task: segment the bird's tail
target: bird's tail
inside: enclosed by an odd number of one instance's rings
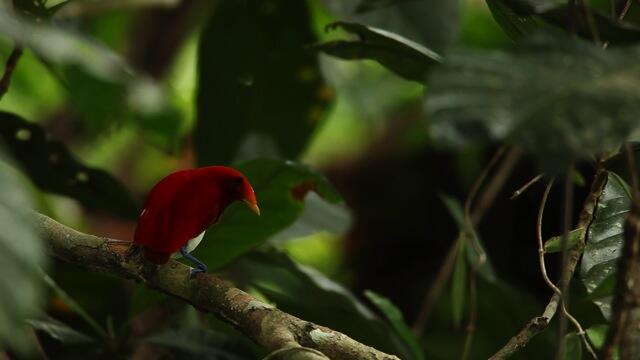
[[[164,264],[168,262],[170,258],[171,254],[170,253],[160,252],[154,250],[149,248],[150,247],[143,247],[143,255],[145,259],[153,263],[158,264]]]

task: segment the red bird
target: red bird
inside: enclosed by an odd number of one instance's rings
[[[178,171],[166,176],[153,187],[146,200],[135,230],[134,243],[142,247],[143,255],[149,261],[159,264],[165,264],[172,255],[177,256],[181,255],[196,264],[196,268],[192,270],[191,276],[199,272],[207,272],[207,266],[189,253],[201,240],[207,228],[216,223],[227,206],[236,201],[242,201],[256,214],[260,214],[253,188],[242,173],[232,168],[221,166],[210,166],[200,168]]]

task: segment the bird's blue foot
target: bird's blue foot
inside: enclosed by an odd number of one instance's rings
[[[186,245],[182,247],[180,251],[183,257],[188,260],[192,262],[196,265],[196,268],[191,269],[189,278],[191,279],[194,278],[196,274],[201,273],[206,273],[208,269],[206,265],[202,262],[196,258],[187,251],[187,247]]]

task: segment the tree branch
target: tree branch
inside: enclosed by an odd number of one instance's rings
[[[506,359],[525,347],[531,339],[547,327],[557,310],[560,297],[559,293],[554,293],[545,310],[542,316],[535,317],[516,335],[509,340],[510,341],[489,359],[493,360]],[[600,162],[598,162],[596,172],[588,195],[581,210],[576,228],[582,228],[587,229],[591,222],[593,217],[593,213],[603,189],[606,183],[607,175]],[[583,251],[585,244],[585,235],[582,235],[576,244],[568,251],[566,264],[562,271],[561,277],[569,279],[573,276],[575,269]]]
[[[640,280],[640,203],[636,194],[633,200],[632,210],[625,223],[624,240],[622,255],[618,262],[617,273],[616,294],[612,306],[613,312],[610,329],[607,335],[606,341],[601,351],[602,359],[613,359],[617,348],[619,351],[619,358],[624,360],[629,359],[637,359],[640,355],[640,288],[638,284]]]
[[[8,90],[11,81],[11,77],[13,73],[22,54],[23,50],[21,46],[16,45],[13,49],[8,58],[6,62],[4,72],[0,80],[0,100]]]
[[[193,279],[189,280],[190,267],[173,260],[165,265],[158,266],[144,262],[137,253],[131,251],[130,243],[84,234],[67,227],[41,214],[36,214],[43,238],[48,241],[49,248],[54,257],[99,273],[137,281],[157,290],[180,299],[203,311],[212,313],[234,326],[258,344],[270,351],[292,348],[305,348],[317,350],[330,359],[391,360],[399,360],[398,357],[386,354],[356,341],[343,334],[287,314],[273,307],[232,286],[218,277],[210,274],[199,274]],[[318,355],[301,349],[294,358],[303,359],[318,358]]]

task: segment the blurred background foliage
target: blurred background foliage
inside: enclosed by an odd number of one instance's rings
[[[178,301],[133,284],[95,275],[52,259],[47,265],[30,226],[13,226],[24,221],[28,194],[35,209],[81,231],[130,241],[141,202],[154,183],[175,169],[214,164],[232,164],[245,172],[255,188],[263,216],[255,219],[233,205],[194,254],[244,289],[294,315],[343,332],[356,339],[405,359],[484,359],[496,351],[534,315],[541,313],[550,294],[538,272],[535,239],[535,215],[541,190],[538,186],[511,202],[508,196],[540,171],[562,172],[569,163],[614,148],[636,129],[637,87],[615,71],[633,67],[638,50],[619,48],[639,41],[640,6],[628,9],[624,24],[609,15],[620,13],[625,1],[589,1],[599,33],[593,34],[585,11],[574,16],[574,33],[615,49],[606,52],[563,33],[570,11],[564,1],[501,0],[313,0],[290,2],[275,0],[17,0],[0,2],[0,59],[4,64],[21,51],[7,91],[0,99],[0,135],[10,166],[2,166],[0,196],[1,209],[23,209],[11,214],[0,213],[3,231],[1,245],[19,239],[26,247],[2,252],[0,262],[4,280],[0,280],[0,343],[11,357],[178,359],[255,359],[267,355],[229,326]],[[519,156],[495,203],[476,230],[467,228],[460,208],[470,188],[502,141],[521,145],[529,152]],[[592,260],[609,264],[609,271],[586,274],[586,287],[572,283],[572,306],[595,344],[605,333],[607,312],[588,297],[610,272],[612,258]],[[556,327],[552,325],[514,358],[549,359],[557,344]],[[548,238],[561,232],[562,193],[553,190],[544,233]],[[566,359],[581,358],[578,336],[568,335]],[[589,188],[576,180],[576,213]],[[550,88],[575,84],[560,102]],[[576,179],[592,174],[589,166],[577,168]],[[541,99],[536,109],[521,106],[530,99]],[[25,335],[6,336],[17,326]],[[29,317],[28,327],[20,326],[21,315]],[[489,262],[478,260],[485,251]],[[547,35],[528,37],[542,30]]]

